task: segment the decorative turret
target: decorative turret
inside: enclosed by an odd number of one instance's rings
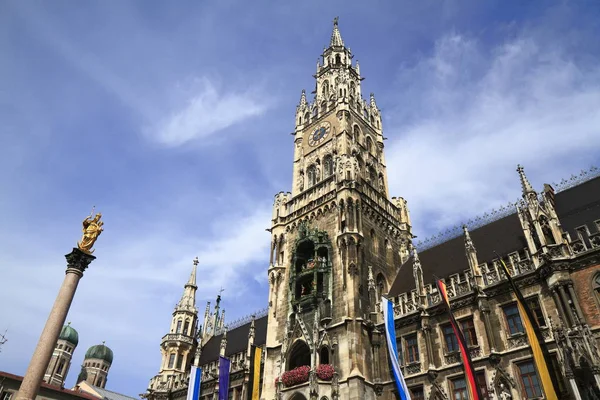
[[[474,282],[479,288],[483,287],[483,277],[479,265],[477,257],[477,252],[466,225],[463,225],[464,238],[465,242],[465,253],[469,264],[470,270],[474,280]]]
[[[197,287],[196,283],[197,269],[199,262],[197,256],[193,261],[193,267],[189,278],[184,287],[183,293],[173,312],[169,332],[163,336],[160,347],[162,356],[161,366],[158,374],[151,379],[148,390],[152,392],[164,390],[175,381],[179,382],[185,379],[191,363],[200,356],[196,351],[198,347],[198,336],[202,336],[201,329],[198,329],[198,311],[196,305],[196,295]],[[204,327],[206,327],[207,315],[210,306],[207,305]]]
[[[71,363],[72,355],[79,342],[78,332],[75,329],[71,327],[70,322],[62,328],[49,364],[44,377],[45,382],[58,387],[62,387],[66,379]]]
[[[528,246],[530,254],[536,267],[541,263],[542,257],[559,258],[569,256],[569,251],[568,246],[566,242],[563,238],[564,233],[553,204],[553,191],[547,189],[540,198],[525,175],[524,168],[518,164],[517,169],[519,176],[523,194],[522,199],[517,207],[517,212]]]

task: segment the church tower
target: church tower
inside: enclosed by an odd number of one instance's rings
[[[62,387],[63,386],[70,368],[73,353],[78,344],[78,332],[73,328],[71,327],[70,322],[62,328],[44,378],[43,378],[45,382],[58,387]]]
[[[381,321],[380,298],[389,289],[399,266],[408,256],[412,236],[407,206],[404,198],[389,198],[381,114],[372,93],[366,101],[362,95],[362,80],[359,65],[343,41],[336,17],[329,45],[323,52],[317,63],[314,98],[311,102],[303,89],[296,111],[294,141],[293,184],[291,193],[281,192],[275,196],[271,232],[272,237],[269,273],[270,293],[264,384],[262,397],[267,400],[301,394],[308,399],[317,399],[325,396],[332,399],[373,399],[382,389],[381,380],[388,380],[387,365],[379,365],[379,359],[386,360],[380,334],[374,324]],[[308,370],[309,385],[300,385],[302,373],[288,373],[293,370],[304,371]]]
[[[173,313],[169,331],[162,339],[160,347],[162,356],[161,366],[158,374],[151,379],[148,391],[151,393],[171,390],[180,385],[186,378],[194,359],[197,342],[197,334],[198,311],[196,307],[196,277],[198,258],[193,260],[193,269],[184,289],[182,296]]]

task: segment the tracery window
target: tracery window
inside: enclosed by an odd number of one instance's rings
[[[316,165],[315,167],[314,163],[313,165],[310,165],[307,169],[308,185],[309,187],[314,185],[317,181]]]
[[[593,285],[594,289],[595,296],[599,306],[600,306],[600,274],[597,274],[594,279]]]
[[[326,155],[328,156],[325,156],[323,161],[324,171],[324,178],[326,178],[332,175],[333,175],[333,157],[330,155]]]

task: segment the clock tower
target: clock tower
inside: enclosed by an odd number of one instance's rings
[[[389,288],[401,263],[407,258],[412,237],[408,210],[404,198],[389,198],[381,115],[372,93],[366,101],[361,94],[362,78],[359,65],[342,39],[336,17],[329,45],[318,60],[315,76],[316,87],[313,100],[309,101],[303,89],[295,118],[293,179],[292,192],[279,192],[275,197],[271,231],[272,238],[269,271],[269,314],[262,399],[339,399],[374,399],[381,394],[382,382],[390,380],[385,351],[383,332],[377,326],[381,323],[380,298]]]

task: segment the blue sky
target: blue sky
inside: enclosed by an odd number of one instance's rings
[[[556,182],[600,162],[600,7],[596,1],[571,2],[467,1],[286,2],[198,1],[45,2],[12,0],[0,3],[0,216],[0,260],[3,288],[0,292],[0,330],[8,329],[8,339],[0,354],[0,369],[23,375],[64,275],[64,257],[80,238],[80,223],[94,204],[104,215],[105,231],[96,244],[98,258],[84,275],[68,318],[81,335],[66,386],[73,386],[87,347],[104,341],[116,352],[106,388],[131,395],[142,393],[160,365],[159,345],[196,255],[200,260],[198,303],[200,310],[224,286],[224,305],[229,321],[265,307],[267,299],[268,234],[273,194],[291,188],[292,136],[295,108],[303,88],[312,91],[316,60],[329,40],[333,17],[339,14],[341,35],[362,65],[363,93],[374,92],[383,114],[390,192],[408,200],[415,232],[421,239],[518,198],[520,188],[515,168],[521,162],[534,186]]]

